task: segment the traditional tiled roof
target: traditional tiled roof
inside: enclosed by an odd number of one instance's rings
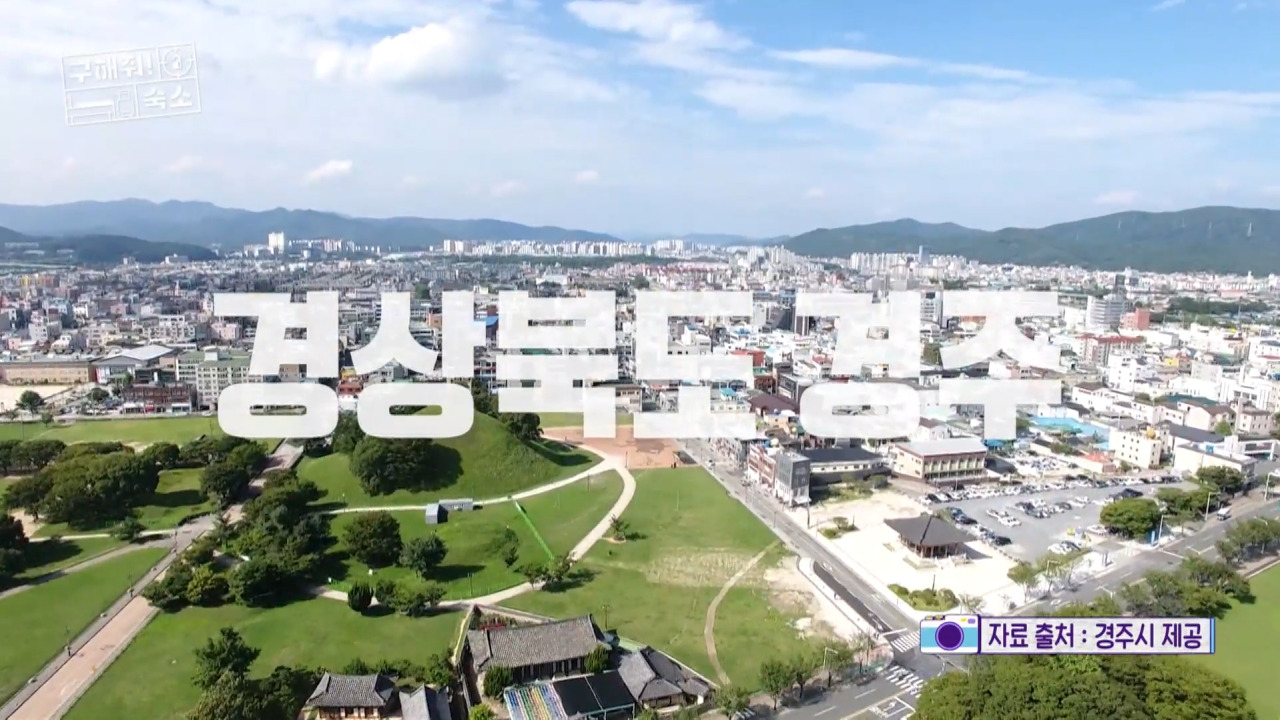
[[[468,631],[467,636],[476,670],[481,671],[492,665],[518,668],[583,658],[603,642],[600,634],[590,615],[577,618],[541,624]]]
[[[412,693],[399,692],[400,713],[403,720],[450,720],[451,715],[448,700],[444,694],[424,685]]]
[[[684,694],[700,697],[706,696],[710,690],[709,686],[701,680],[693,676],[665,655],[647,646],[638,651],[625,654],[620,661],[618,672],[634,697],[641,702],[651,702]]]
[[[396,689],[393,680],[381,674],[361,676],[325,673],[316,688],[306,702],[304,707],[315,708],[385,708],[395,695]]]

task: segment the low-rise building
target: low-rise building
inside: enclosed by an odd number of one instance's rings
[[[891,453],[892,470],[896,474],[907,478],[919,480],[936,485],[957,485],[984,479],[987,475],[985,467],[988,449],[981,439],[970,437],[941,440],[902,443],[895,445]]]
[[[42,358],[40,359],[26,359],[0,362],[0,375],[4,383],[14,385],[75,385],[94,381],[91,361],[87,358],[65,359]]]
[[[1152,429],[1141,431],[1112,431],[1109,441],[1109,445],[1116,461],[1141,469],[1151,469],[1160,466],[1163,449],[1163,443],[1158,433]]]

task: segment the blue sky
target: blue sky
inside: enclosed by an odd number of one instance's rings
[[[670,0],[369,0],[82,0],[74,15],[36,0],[10,0],[0,30],[0,100],[10,109],[3,144],[0,202],[41,203],[128,197],[199,199],[247,209],[303,207],[374,216],[488,217],[624,233],[727,232],[761,236],[906,217],[989,228],[1041,225],[1128,209],[1166,210],[1212,204],[1270,207],[1280,202],[1280,143],[1275,142],[1280,101],[1280,0],[1048,0],[1023,1],[721,0],[691,4]],[[204,111],[194,116],[71,128],[64,123],[60,56],[190,42],[198,44]]]

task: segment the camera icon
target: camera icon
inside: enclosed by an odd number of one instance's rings
[[[920,652],[930,654],[975,654],[979,653],[980,637],[980,628],[978,615],[946,615],[927,617],[920,622]]]

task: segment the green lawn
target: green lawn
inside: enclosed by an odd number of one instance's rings
[[[256,677],[268,674],[277,664],[302,665],[339,671],[346,663],[358,657],[372,664],[384,658],[423,661],[430,655],[454,646],[463,616],[457,611],[414,620],[400,616],[366,617],[350,610],[343,602],[320,598],[267,610],[230,606],[213,609],[191,608],[157,617],[65,716],[69,720],[99,720],[103,718],[135,718],[151,720],[178,719],[197,702],[200,693],[191,681],[195,668],[193,651],[225,626],[235,627],[250,644],[262,650],[253,670]]]
[[[1222,621],[1217,622],[1215,655],[1194,657],[1208,666],[1240,683],[1244,688],[1259,718],[1280,718],[1280,689],[1277,689],[1275,668],[1280,664],[1280,570],[1271,569],[1251,579],[1251,587],[1256,599],[1252,604],[1234,606]]]
[[[36,438],[57,439],[69,444],[80,442],[106,442],[139,443],[170,442],[181,445],[203,435],[223,435],[216,416],[184,416],[138,419],[83,420],[65,424],[55,424],[47,427],[38,423],[0,423],[0,439],[32,439]]]
[[[113,538],[88,538],[79,540],[31,542],[24,552],[27,566],[18,578],[31,579],[77,564],[122,547],[124,543]]]
[[[699,468],[637,471],[637,494],[623,516],[637,537],[622,544],[603,542],[596,545],[579,566],[594,575],[577,587],[559,592],[538,592],[520,596],[505,603],[514,608],[561,618],[588,613],[625,637],[663,649],[703,673],[713,675],[703,636],[705,615],[710,602],[727,580],[753,557],[776,541],[770,531]],[[778,562],[785,554],[779,549],[729,593],[717,612],[716,638],[718,656],[735,682],[754,683],[761,658],[782,657],[801,648],[806,642],[791,625],[793,618],[775,607],[762,571],[771,562]]]
[[[611,471],[585,480],[576,482],[555,491],[531,497],[519,502],[553,553],[559,555],[570,551],[604,518],[621,495],[623,487],[622,478],[616,473]]]
[[[597,457],[585,451],[567,449],[554,443],[532,446],[519,442],[493,418],[477,413],[472,430],[462,437],[440,440],[435,443],[441,447],[438,483],[442,489],[426,491],[401,490],[386,495],[372,496],[366,494],[349,468],[347,456],[340,454],[304,459],[298,469],[299,475],[313,481],[326,492],[325,502],[352,507],[423,505],[435,500],[452,498],[495,499],[578,474],[599,462]]]
[[[538,414],[540,419],[540,425],[543,429],[552,428],[578,428],[583,426],[583,413],[544,412]],[[629,426],[633,424],[634,418],[633,413],[618,412],[616,422],[617,426]]]
[[[448,555],[431,580],[444,586],[447,599],[465,599],[489,594],[527,582],[516,570],[525,562],[544,562],[547,558],[529,526],[511,502],[498,502],[475,511],[453,513],[444,524],[429,526],[420,511],[399,511],[391,514],[400,522],[402,537],[407,540],[435,533],[448,545]],[[604,517],[621,492],[621,478],[614,473],[608,473],[587,483],[583,481],[522,501],[526,511],[554,553],[569,551]],[[345,513],[334,517],[332,529],[340,541],[334,552],[340,563],[333,572],[333,586],[345,590],[355,581],[388,578],[410,585],[427,582],[411,570],[400,567],[380,568],[370,575],[368,567],[347,555],[342,540],[346,528],[359,514]],[[506,528],[511,528],[520,539],[520,559],[510,569],[504,565],[494,547]]]
[[[53,580],[0,601],[0,692],[0,701],[7,699],[81,631],[86,627],[164,556],[164,550],[140,549],[71,575]]]
[[[170,529],[176,527],[181,519],[194,514],[210,512],[216,509],[216,504],[205,499],[199,489],[201,468],[162,471],[156,492],[146,504],[137,508],[139,519],[148,530]],[[64,523],[44,525],[37,531],[36,536],[46,537],[79,533],[95,532],[95,530],[80,530],[68,528]],[[97,533],[110,529],[108,527],[96,529]]]

